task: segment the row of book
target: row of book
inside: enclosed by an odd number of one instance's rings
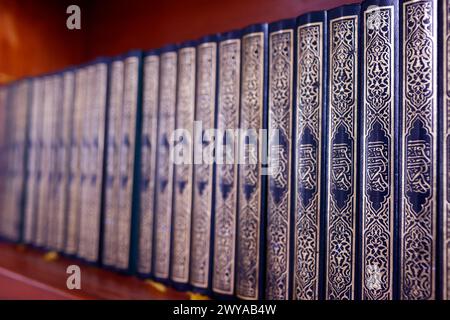
[[[175,287],[223,297],[257,299],[450,299],[450,209],[448,172],[450,100],[448,48],[450,0],[368,0],[362,4],[349,5],[268,24],[262,24],[144,53],[138,51],[36,78],[22,80],[0,88],[0,111],[5,121],[1,140],[0,233],[5,238],[64,253],[111,269],[153,279]],[[172,144],[190,151],[198,138],[203,157],[222,155],[229,131],[240,128],[268,135],[248,134],[243,138],[243,163],[195,161],[195,151],[183,154],[192,161],[174,163]],[[219,129],[218,137],[209,135],[209,128]],[[174,131],[185,129],[174,141]],[[203,129],[195,130],[198,121]]]

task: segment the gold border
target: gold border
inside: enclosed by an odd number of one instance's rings
[[[356,229],[356,216],[358,208],[356,206],[357,180],[357,144],[358,125],[356,120],[359,111],[358,104],[359,91],[357,85],[354,90],[354,106],[353,117],[354,121],[353,136],[353,158],[352,164],[354,165],[353,170],[353,195],[351,196],[353,205],[353,221],[351,253],[352,260],[351,264],[352,268],[351,300],[354,298],[355,284],[355,267],[356,263],[355,258],[355,247],[356,237],[355,233]],[[332,60],[331,58],[332,50],[332,24],[338,21],[350,19],[354,21],[355,29],[354,35],[355,47],[354,85],[358,83],[359,70],[358,69],[359,58],[358,54],[359,24],[359,20],[358,15],[348,15],[329,20],[329,47],[328,56],[330,57],[328,63],[328,77],[329,84],[328,91],[331,92],[332,84],[331,72],[330,72]],[[330,180],[331,174],[331,153],[332,143],[331,120],[331,100],[329,106],[328,129],[329,127],[327,153],[328,158],[327,165],[327,173]],[[326,297],[329,298],[329,271],[328,273],[330,252],[329,251],[329,216],[327,216],[327,234],[326,263],[326,278],[325,283]],[[328,183],[327,210],[327,214],[329,215],[331,188],[331,183]]]

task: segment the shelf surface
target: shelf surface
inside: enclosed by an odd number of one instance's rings
[[[141,279],[134,277],[120,274],[93,266],[87,265],[77,260],[59,256],[56,260],[48,261],[45,257],[46,252],[25,246],[5,243],[0,242],[0,299],[35,299],[54,300],[77,299],[106,299],[169,300],[189,299],[188,294],[168,288],[163,292]],[[78,265],[81,270],[81,290],[69,290],[65,284],[69,275],[66,271],[69,265]]]

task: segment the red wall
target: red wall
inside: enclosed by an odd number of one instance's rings
[[[114,55],[136,48],[148,49],[160,47],[166,44],[199,38],[204,35],[241,28],[253,23],[277,20],[296,16],[304,12],[327,9],[346,3],[359,2],[354,0],[38,0],[0,0],[0,84],[25,76],[36,75],[60,69],[70,65],[81,63],[101,55]],[[66,25],[66,7],[71,4],[78,4],[81,8],[82,30],[67,30]]]

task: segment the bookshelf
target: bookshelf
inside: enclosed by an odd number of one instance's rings
[[[295,16],[310,11],[327,9],[343,4],[359,2],[354,0],[236,0],[217,1],[197,0],[186,1],[174,0],[136,0],[132,1],[114,0],[106,2],[99,0],[48,0],[37,2],[33,0],[24,0],[19,3],[12,0],[0,0],[0,85],[27,76],[33,76],[89,61],[99,56],[109,56],[119,54],[134,48],[157,48],[167,44],[198,38],[204,35],[241,28],[254,23],[277,20]],[[0,243],[0,298],[41,299],[189,299],[188,295],[169,288],[164,292],[140,279],[119,274],[81,263],[77,260],[62,257],[49,261],[45,257],[46,252],[28,247]],[[82,30],[70,31],[65,27],[66,7],[71,4],[80,5],[82,13]],[[82,291],[71,291],[66,288],[67,266],[73,264],[81,265],[82,273]],[[4,115],[0,114],[0,127],[3,123]],[[4,135],[0,130],[0,142]]]
[[[168,300],[189,299],[189,294],[176,291],[167,287],[165,292],[160,291],[153,285],[141,279],[131,276],[124,275],[85,264],[80,261],[59,256],[55,260],[46,252],[26,246],[10,244],[0,242],[0,299],[48,299],[52,300],[73,299],[107,299]],[[66,284],[68,275],[65,271],[69,265],[78,265],[81,270],[81,290],[68,290]]]

